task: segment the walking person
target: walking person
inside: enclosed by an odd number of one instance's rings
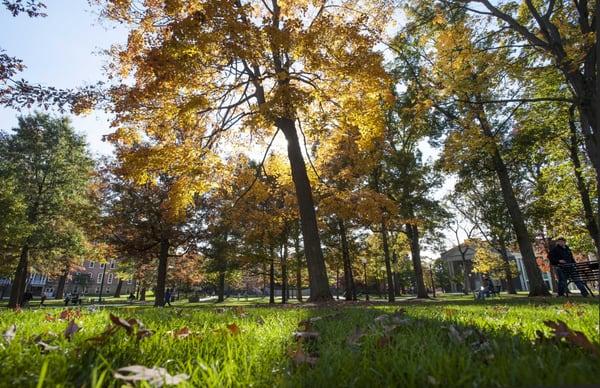
[[[556,239],[556,243],[549,253],[549,260],[551,265],[554,266],[558,279],[558,296],[566,296],[568,291],[567,286],[569,278],[576,276],[576,271],[574,267],[575,262],[571,250],[566,244],[566,240],[563,236]],[[583,297],[588,297],[588,292],[584,284],[579,280],[574,280],[575,284],[580,291]]]
[[[172,293],[171,289],[167,289],[165,293],[164,299],[164,303],[163,306],[168,304],[171,308],[171,304],[170,302],[172,294]]]

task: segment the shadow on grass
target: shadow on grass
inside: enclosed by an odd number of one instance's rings
[[[404,386],[413,387],[430,386],[453,387],[543,387],[569,386],[596,383],[600,371],[600,362],[590,352],[558,342],[549,341],[533,342],[532,333],[538,329],[550,334],[541,321],[545,318],[551,318],[552,313],[545,317],[534,310],[524,317],[502,318],[503,312],[489,314],[479,319],[471,317],[448,316],[434,304],[427,307],[410,309],[388,336],[383,325],[377,322],[384,312],[378,308],[350,307],[343,309],[344,313],[327,318],[327,310],[318,309],[310,310],[311,317],[323,317],[314,322],[314,329],[320,333],[319,339],[310,350],[318,353],[319,360],[313,368],[305,367],[296,368],[285,385],[309,387],[318,386],[360,387],[367,386]],[[355,339],[359,332],[364,334],[359,343]],[[598,347],[597,335],[595,341]]]

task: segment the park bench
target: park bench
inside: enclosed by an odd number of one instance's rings
[[[594,295],[588,283],[596,283],[596,287],[598,287],[600,283],[600,278],[599,261],[589,261],[587,262],[560,264],[560,267],[565,269],[568,277],[568,284],[573,283],[577,281],[581,281],[592,297]]]
[[[501,286],[497,285],[498,286],[495,286],[491,289],[486,288],[485,290],[473,290],[473,293],[474,299],[485,299],[488,297],[498,297],[500,296]]]

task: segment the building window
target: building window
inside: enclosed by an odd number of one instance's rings
[[[102,273],[98,273],[97,278],[97,283],[100,284],[102,283],[103,275]]]
[[[104,263],[100,263],[100,268],[104,268],[106,264]]]
[[[106,289],[106,293],[109,294],[110,292],[110,287]]]
[[[130,277],[127,281],[127,284],[130,285],[132,284],[132,280]]]
[[[113,275],[114,277],[113,273],[109,273],[108,275],[107,282],[108,284],[112,284],[113,280]]]
[[[113,269],[115,268],[116,264],[115,260],[111,260],[110,264],[110,268]]]
[[[94,268],[95,264],[95,261],[90,261],[89,264],[89,268]]]
[[[96,287],[95,293],[98,294],[100,290],[100,287]]]

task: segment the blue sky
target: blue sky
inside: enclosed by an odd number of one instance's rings
[[[14,17],[4,8],[0,8],[0,48],[4,49],[8,55],[22,59],[28,68],[18,76],[32,82],[64,88],[69,88],[97,82],[103,78],[102,66],[107,59],[100,52],[115,43],[125,41],[127,35],[124,29],[100,24],[96,11],[84,0],[47,0],[46,18],[30,18],[24,14]],[[102,135],[109,133],[109,116],[102,112],[95,112],[86,116],[72,117],[75,128],[86,135],[93,153],[108,154],[111,150],[110,145],[101,141]],[[19,112],[12,109],[0,108],[0,128],[5,130],[12,128],[16,125],[18,115],[29,113],[28,109]]]

